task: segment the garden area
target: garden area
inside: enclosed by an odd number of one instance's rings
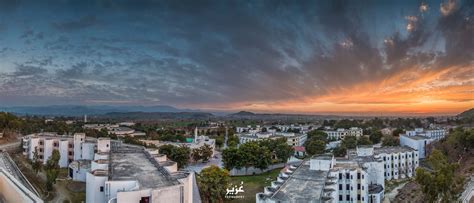
[[[239,186],[243,181],[243,187],[244,193],[238,194],[245,197],[242,199],[238,199],[230,200],[226,199],[225,202],[239,203],[255,202],[255,194],[263,191],[265,186],[270,186],[272,181],[275,181],[277,177],[281,170],[282,169],[275,169],[258,175],[248,176],[235,176],[231,177],[231,184]]]

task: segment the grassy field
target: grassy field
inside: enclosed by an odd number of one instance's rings
[[[227,200],[224,202],[240,203],[240,202],[244,203],[251,202],[255,202],[255,194],[259,192],[263,192],[264,187],[267,186],[271,185],[271,182],[276,180],[276,178],[280,172],[281,169],[276,169],[259,175],[251,176],[239,176],[231,177],[233,185],[240,185],[241,182],[243,182],[243,188],[245,192],[237,195],[242,195],[246,198],[241,199]]]

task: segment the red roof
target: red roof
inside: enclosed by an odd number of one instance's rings
[[[295,146],[293,147],[294,151],[305,152],[305,147],[303,146]]]

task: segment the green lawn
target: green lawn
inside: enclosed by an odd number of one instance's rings
[[[243,194],[241,193],[237,195],[242,195],[246,198],[241,199],[227,200],[224,202],[240,203],[240,202],[244,203],[251,202],[255,202],[255,194],[259,192],[263,192],[265,186],[270,186],[272,181],[275,181],[277,177],[281,170],[282,169],[274,169],[274,170],[258,175],[250,176],[237,176],[231,177],[233,185],[240,185],[241,182],[243,182],[243,188],[245,192]]]

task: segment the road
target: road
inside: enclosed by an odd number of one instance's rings
[[[17,141],[13,142],[5,144],[0,145],[0,150],[7,150],[15,148],[19,148],[21,144],[21,141]]]
[[[227,147],[228,133],[228,128],[229,127],[225,126],[225,137],[223,149],[226,149]]]
[[[201,162],[197,163],[192,163],[188,165],[185,169],[191,171],[193,171],[199,173],[201,172],[201,170],[212,165],[215,165],[221,168],[223,168],[223,165],[221,152],[217,151],[215,151],[215,157],[217,158],[212,157],[208,162],[204,163]]]
[[[383,203],[388,203],[393,202],[395,198],[398,194],[399,190],[405,186],[408,182],[405,182],[396,187],[391,191],[385,194],[384,197]]]

